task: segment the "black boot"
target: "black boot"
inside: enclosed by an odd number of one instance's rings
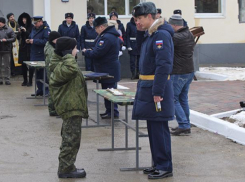
[[[22,84],[22,86],[27,86],[27,81],[25,79]]]
[[[135,74],[136,73],[132,72],[131,80],[135,79]]]

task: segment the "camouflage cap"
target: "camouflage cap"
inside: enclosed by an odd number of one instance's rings
[[[151,2],[144,2],[140,3],[133,8],[133,16],[136,17],[143,15],[152,14],[156,14],[157,12],[157,10],[155,4]]]

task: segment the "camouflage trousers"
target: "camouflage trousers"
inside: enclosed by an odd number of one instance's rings
[[[57,115],[56,111],[55,110],[53,101],[50,95],[48,98],[48,105],[49,115],[52,116]]]
[[[61,131],[62,141],[60,149],[59,160],[59,167],[58,171],[62,173],[65,173],[70,172],[75,170],[76,168],[74,164],[76,160],[76,157],[80,147],[81,135],[81,131],[82,117],[80,116],[74,116],[63,121],[62,127]]]

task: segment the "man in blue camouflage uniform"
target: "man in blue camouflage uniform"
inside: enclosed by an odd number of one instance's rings
[[[171,26],[165,22],[162,18],[156,20],[156,8],[154,3],[150,2],[144,2],[146,3],[141,3],[134,7],[133,14],[137,19],[137,24],[139,23],[142,28],[146,30],[143,40],[141,50],[139,66],[140,76],[137,86],[137,91],[133,108],[132,119],[137,120],[147,120],[147,126],[152,157],[154,166],[144,169],[144,174],[148,174],[148,179],[157,179],[169,177],[173,175],[172,170],[171,143],[170,133],[168,125],[168,121],[174,119],[174,110],[173,87],[170,78],[170,73],[172,72],[174,51],[172,39],[174,32]]]

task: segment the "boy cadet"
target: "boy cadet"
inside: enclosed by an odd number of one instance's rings
[[[102,89],[113,88],[117,89],[117,83],[120,79],[120,64],[118,54],[119,54],[120,46],[119,39],[118,41],[119,34],[115,28],[114,26],[108,26],[108,23],[105,17],[99,17],[94,20],[94,26],[96,31],[99,35],[95,46],[93,50],[84,49],[82,50],[85,56],[94,59],[94,64],[95,72],[104,73],[110,73],[108,74],[115,77],[112,79],[105,80],[101,80]],[[101,115],[102,119],[110,119],[111,117],[111,102],[105,99],[104,102],[106,108],[106,112],[102,114]],[[117,104],[115,104],[114,111],[114,118],[118,118],[119,114],[118,107],[117,109]]]
[[[76,47],[77,43],[75,39],[67,37],[62,37],[58,39],[57,38],[55,52],[52,57],[49,68],[50,68],[50,81],[49,85],[51,94],[57,114],[62,117],[63,122],[61,131],[62,141],[60,149],[59,159],[58,178],[81,178],[86,176],[86,173],[84,169],[77,169],[74,164],[80,147],[81,135],[81,130],[82,118],[88,118],[87,99],[87,89],[86,85],[85,80],[76,62],[75,57],[77,53]]]
[[[174,104],[172,83],[170,79],[170,73],[172,72],[174,51],[172,39],[174,32],[171,26],[164,22],[163,18],[157,19],[155,18],[157,11],[154,3],[150,2],[143,2],[134,7],[133,16],[137,18],[137,22],[141,25],[142,29],[147,29],[143,41],[141,50],[139,67],[141,75],[137,87],[137,91],[133,108],[132,119],[137,120],[147,120],[147,126],[152,157],[154,163],[152,167],[144,169],[144,174],[148,174],[148,179],[158,179],[172,176],[171,138],[168,125],[168,121],[174,119]]]

